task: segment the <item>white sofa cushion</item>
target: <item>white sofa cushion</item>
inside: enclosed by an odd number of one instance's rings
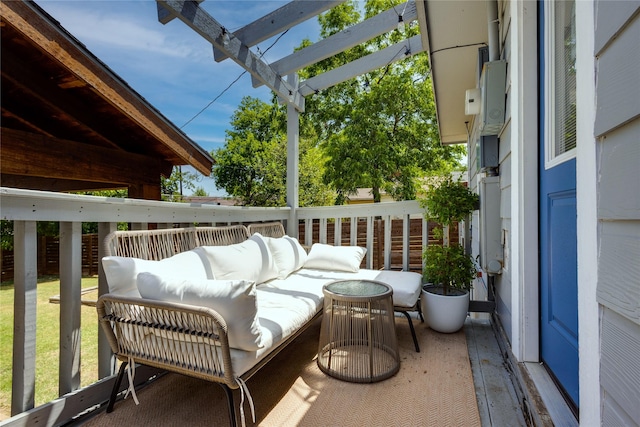
[[[292,273],[302,268],[307,258],[307,253],[296,239],[285,235],[280,238],[265,238],[278,270],[278,279],[284,279]]]
[[[378,272],[374,279],[390,286],[393,290],[393,300],[394,306],[402,308],[412,308],[416,305],[422,289],[422,275],[416,272],[383,270]]]
[[[206,307],[213,309],[225,319],[227,325],[229,342],[230,347],[249,351],[253,351],[262,347],[262,335],[258,318],[257,300],[255,282],[247,280],[223,280],[187,279],[168,276],[160,276],[150,273],[139,273],[137,280],[137,284],[141,297],[150,299]]]
[[[366,248],[355,246],[335,246],[318,243],[314,243],[304,264],[304,268],[325,270],[340,271],[357,272],[366,253]]]
[[[259,284],[272,279],[278,276],[277,268],[264,237],[256,233],[247,240],[240,243],[223,246],[203,246],[194,250],[195,251],[204,254],[211,268],[215,279],[226,280],[244,279],[254,281]]]
[[[159,261],[147,260],[130,257],[111,256],[103,257],[102,262],[110,293],[125,296],[141,297],[140,296],[136,283],[137,275],[142,272],[151,272],[160,275],[175,275],[180,274],[182,278],[204,279],[209,278],[203,258],[197,253],[193,251],[187,251]]]

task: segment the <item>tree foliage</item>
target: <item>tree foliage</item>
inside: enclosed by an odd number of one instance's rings
[[[231,123],[232,129],[227,131],[225,146],[212,154],[216,161],[212,172],[218,188],[224,188],[228,194],[238,199],[240,204],[248,206],[286,206],[286,160],[287,156],[286,107],[278,104],[274,98],[270,104],[256,98],[245,97],[232,117]],[[322,154],[312,143],[308,132],[313,130],[302,125],[300,132],[300,171],[299,180],[300,206],[327,205],[331,199],[331,194],[322,181],[324,162]]]
[[[183,171],[181,167],[174,167],[170,176],[166,177],[161,176],[161,192],[163,201],[181,201],[183,195],[185,191],[196,191],[196,183],[200,181],[201,178],[196,174],[188,171]]]
[[[431,87],[428,57],[424,54],[411,55],[411,47],[408,42],[398,49],[398,55],[405,58],[307,97],[305,111],[300,120],[300,206],[328,204],[328,187],[335,191],[335,204],[342,204],[360,188],[372,188],[374,201],[379,202],[383,191],[398,199],[415,199],[419,189],[419,179],[427,175],[446,173],[460,165],[465,148],[461,146],[442,146],[439,140],[434,99]],[[213,153],[216,161],[213,171],[218,186],[245,205],[283,206],[286,198],[286,109],[274,101],[270,104],[251,98],[245,98],[232,118],[232,130],[228,131],[225,147]],[[367,0],[362,8],[360,2],[347,1],[319,16],[320,38],[326,38],[395,5],[398,15],[402,13],[400,0]],[[407,26],[404,32],[393,31],[329,57],[298,72],[302,81],[336,68],[416,35],[419,29],[415,23]],[[312,41],[304,40],[298,49],[308,46]]]
[[[362,187],[372,188],[374,201],[379,202],[381,192],[385,191],[396,199],[415,199],[418,189],[418,179],[422,176],[446,172],[457,167],[464,154],[464,146],[441,146],[438,135],[434,99],[431,87],[429,66],[426,54],[411,55],[411,46],[406,42],[397,53],[408,57],[354,79],[321,91],[307,99],[307,117],[315,128],[327,157],[325,182],[337,190],[336,204],[340,204]],[[413,36],[418,32],[416,25],[406,27],[405,32],[394,31],[308,67],[301,72],[304,79],[322,73]],[[326,37],[361,20],[356,2],[346,2],[323,15],[319,21],[322,29],[321,36]],[[373,16],[389,8],[389,1],[369,0],[364,5],[364,18]]]

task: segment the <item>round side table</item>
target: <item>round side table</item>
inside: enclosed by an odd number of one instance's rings
[[[400,363],[395,328],[395,321],[392,297],[392,289],[386,284],[370,280],[340,280],[323,286],[324,306],[317,362],[320,369],[330,376],[346,381],[367,383],[379,381],[389,378],[398,372]]]

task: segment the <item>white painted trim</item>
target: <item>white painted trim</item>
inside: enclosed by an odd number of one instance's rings
[[[525,363],[525,367],[539,394],[554,425],[568,427],[577,427],[579,424],[570,409],[556,385],[541,363]],[[583,423],[583,425],[595,425],[597,424]]]
[[[537,3],[531,0],[521,1],[512,0],[511,32],[512,60],[510,67],[511,89],[511,118],[512,183],[511,187],[512,281],[513,286],[511,303],[512,323],[511,347],[517,361],[537,362],[539,358],[539,306],[538,302],[539,288],[538,265],[538,162],[534,160],[538,158],[538,124],[537,103],[529,101],[538,98],[537,83]]]
[[[576,39],[578,44],[576,62],[577,73],[576,77],[577,95],[577,123],[591,124],[587,126],[578,126],[577,131],[576,179],[577,185],[577,241],[578,284],[579,364],[580,422],[584,425],[601,425],[600,380],[599,370],[600,358],[600,338],[599,333],[600,311],[596,298],[598,275],[598,247],[599,241],[597,207],[597,144],[594,127],[596,113],[595,58],[593,53],[595,48],[595,16],[593,1],[576,1]]]

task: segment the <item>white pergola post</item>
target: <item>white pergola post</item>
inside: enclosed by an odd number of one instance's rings
[[[287,101],[287,153],[286,200],[287,206],[291,208],[290,215],[287,225],[287,232],[289,236],[298,238],[298,215],[297,210],[299,207],[299,112],[293,103]],[[297,74],[293,73],[286,78],[288,82],[296,91],[299,83]]]

